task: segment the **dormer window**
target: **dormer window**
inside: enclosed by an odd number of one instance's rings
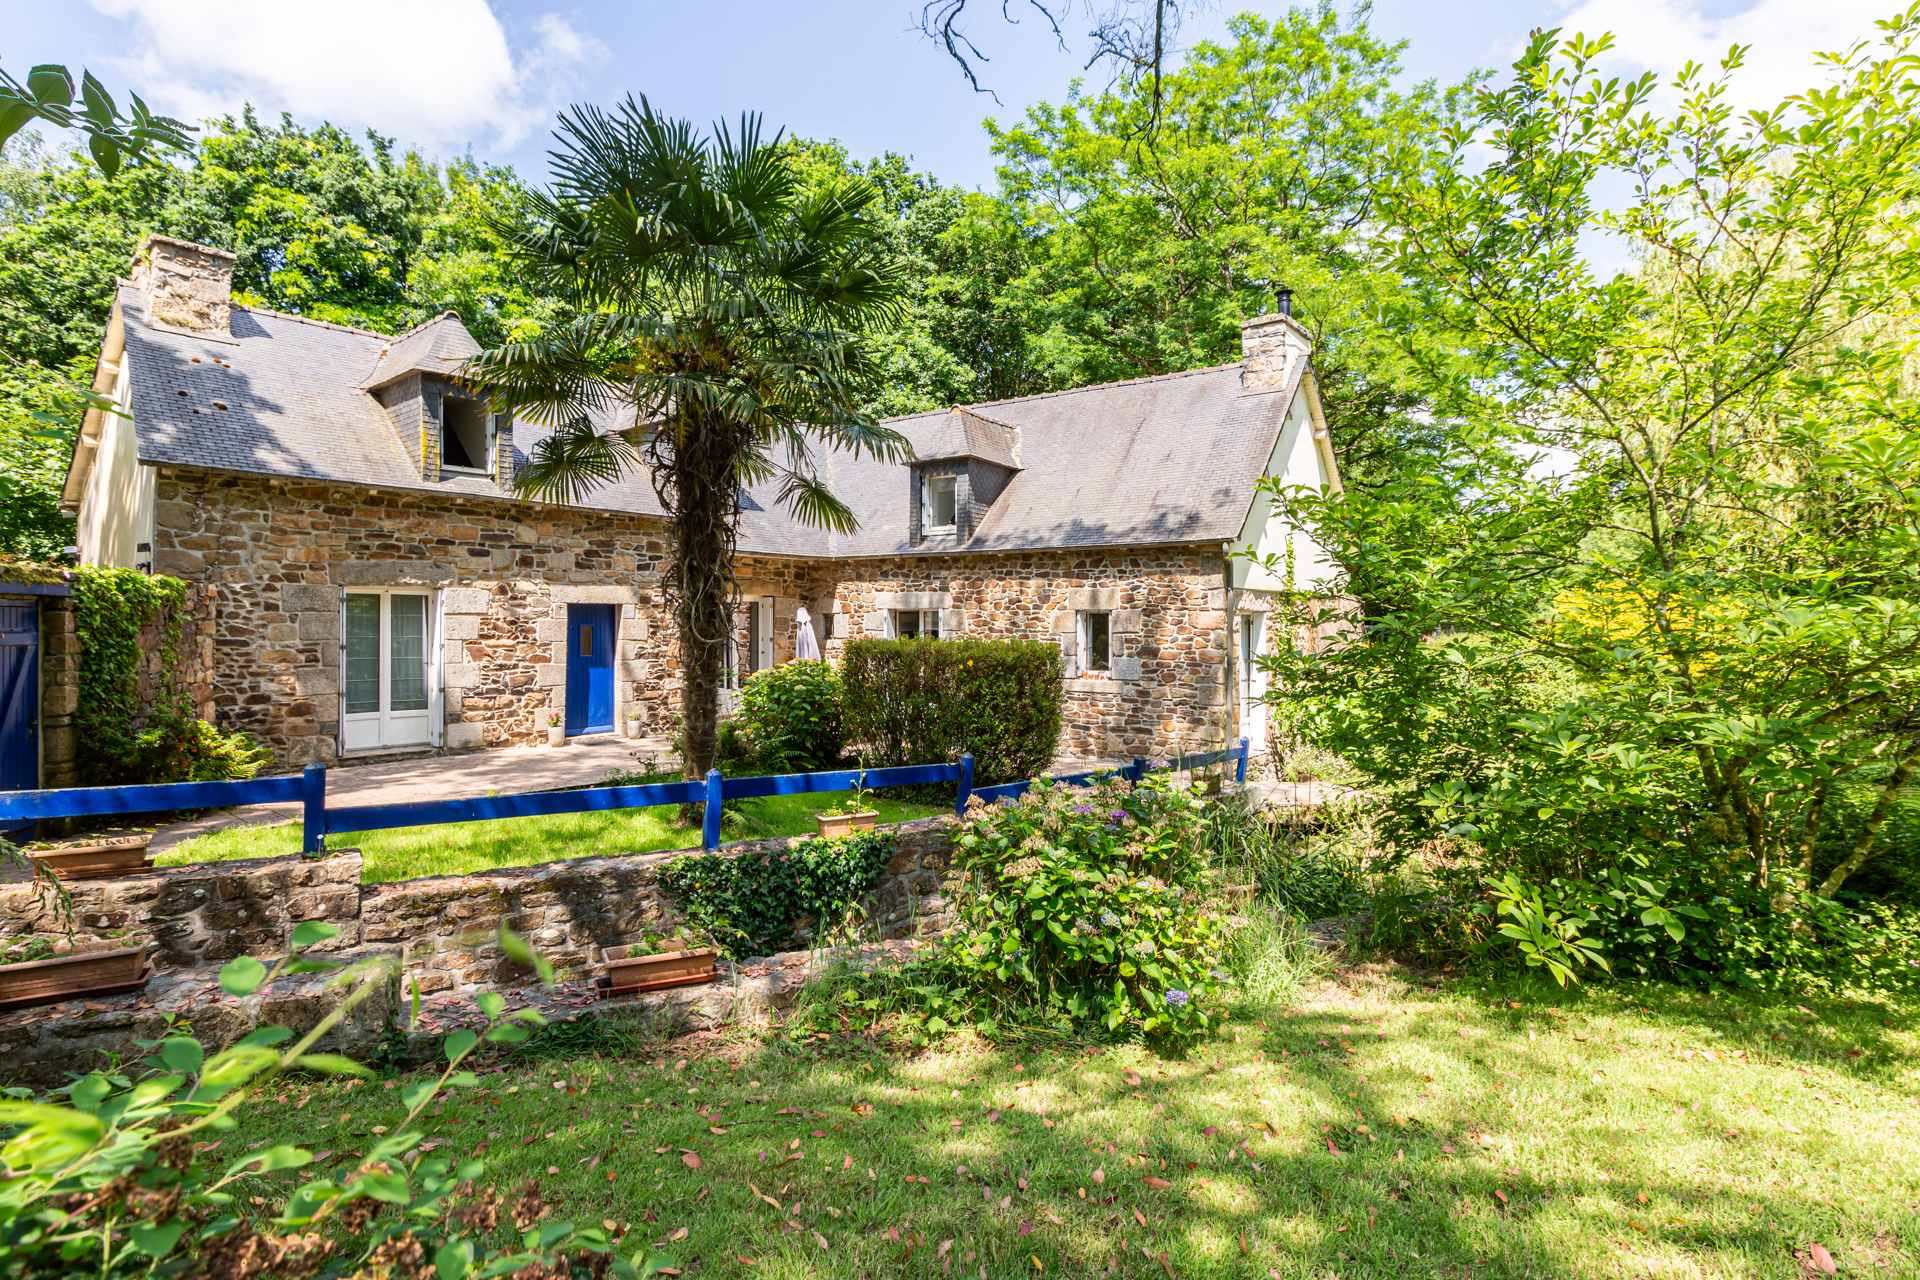
[[[442,400],[442,470],[486,475],[491,474],[493,449],[492,417],[480,401],[449,396]]]
[[[954,534],[956,527],[956,489],[957,477],[953,475],[928,475],[921,478],[922,511],[921,528],[923,536]]]

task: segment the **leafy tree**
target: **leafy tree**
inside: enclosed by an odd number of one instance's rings
[[[612,113],[580,106],[561,115],[553,192],[525,197],[525,223],[514,235],[516,265],[577,305],[579,317],[531,339],[492,348],[467,363],[464,374],[508,406],[554,428],[516,477],[523,494],[574,503],[643,462],[672,527],[665,586],[673,605],[681,669],[686,776],[700,777],[713,760],[724,644],[738,603],[731,567],[744,485],[778,479],[780,501],[805,522],[851,530],[853,515],[813,472],[816,445],[896,459],[906,451],[904,439],[858,412],[859,328],[898,320],[904,288],[874,224],[875,187],[858,179],[804,187],[777,141],[763,138],[757,116],[707,137],[631,98]]]
[[[1007,286],[1025,264],[1027,238],[999,199],[940,184],[932,175],[912,172],[907,159],[892,153],[868,162],[853,161],[838,143],[793,143],[793,160],[805,190],[862,178],[877,189],[873,218],[880,250],[892,261],[906,288],[903,311],[898,323],[867,335],[866,346],[878,371],[860,408],[875,417],[912,413],[954,404],[1003,399],[1050,388],[1033,362],[1024,317],[1006,295]]]
[[[1477,93],[1473,118],[1448,131],[1449,156],[1434,175],[1385,193],[1404,278],[1427,283],[1418,301],[1438,333],[1411,345],[1436,406],[1469,426],[1446,465],[1380,492],[1289,497],[1351,571],[1346,585],[1374,606],[1361,642],[1274,662],[1298,714],[1379,778],[1399,780],[1403,830],[1470,837],[1502,873],[1515,868],[1573,902],[1607,899],[1678,943],[1690,927],[1660,900],[1691,892],[1694,917],[1742,892],[1748,912],[1819,910],[1869,857],[1920,757],[1920,599],[1920,435],[1905,359],[1912,343],[1920,245],[1913,237],[1920,121],[1912,51],[1920,9],[1885,22],[1883,39],[1822,60],[1833,84],[1740,118],[1725,103],[1738,49],[1713,73],[1691,65],[1674,80],[1678,108],[1654,110],[1655,80],[1611,81],[1595,69],[1608,41],[1536,35],[1507,86]],[[1815,876],[1815,854],[1828,808],[1869,789],[1852,848]],[[1629,248],[1632,267],[1603,276],[1584,252],[1597,232]],[[1530,449],[1553,450],[1557,475],[1531,467]],[[1517,910],[1533,899],[1513,880],[1500,897]]]
[[[1432,434],[1404,372],[1399,340],[1376,317],[1406,290],[1378,233],[1375,210],[1382,190],[1427,173],[1444,153],[1442,130],[1460,95],[1426,84],[1396,91],[1401,47],[1375,38],[1361,15],[1344,22],[1329,4],[1269,21],[1249,14],[1231,20],[1231,44],[1201,43],[1163,83],[1164,107],[1157,108],[1143,82],[1089,97],[1077,85],[1063,106],[1039,105],[1009,128],[989,123],[1007,212],[1031,236],[1026,268],[1008,287],[1009,300],[1026,317],[1037,361],[1056,384],[1076,386],[1237,361],[1240,318],[1274,310],[1276,285],[1292,286],[1318,345],[1316,360],[1336,449],[1357,480],[1396,473],[1399,456]]]

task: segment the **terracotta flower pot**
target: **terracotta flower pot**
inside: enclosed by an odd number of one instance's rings
[[[0,966],[0,1010],[60,1002],[72,998],[112,994],[138,989],[152,974],[146,963],[147,943],[143,941],[133,946],[75,954]]]
[[[672,950],[635,956],[626,954],[627,947],[595,948],[592,954],[595,966],[604,968],[605,973],[599,984],[602,998],[707,982],[715,976],[716,952],[711,948],[696,947],[689,939],[666,943]]]
[[[62,880],[75,880],[108,877],[129,874],[151,867],[152,863],[147,854],[150,837],[140,837],[28,850],[29,855],[48,866]]]
[[[815,814],[817,833],[820,837],[832,837],[846,835],[857,830],[870,830],[876,828],[878,812],[859,812],[861,813],[835,815]]]

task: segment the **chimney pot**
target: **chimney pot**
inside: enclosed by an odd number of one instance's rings
[[[1294,291],[1290,286],[1281,285],[1276,289],[1277,313],[1283,316],[1291,316],[1293,309],[1293,297]]]
[[[178,330],[230,333],[230,297],[235,254],[219,248],[150,234],[137,247],[130,272],[132,280],[144,292],[149,322]]]

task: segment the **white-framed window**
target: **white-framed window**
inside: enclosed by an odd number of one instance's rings
[[[1267,691],[1266,674],[1259,663],[1266,651],[1265,633],[1268,614],[1239,614],[1239,662],[1242,726],[1242,734],[1257,743],[1264,743],[1266,735],[1266,710],[1264,701]]]
[[[895,636],[899,638],[923,638],[938,639],[941,635],[941,615],[939,610],[895,610],[894,614]]]
[[[1111,671],[1111,614],[1103,611],[1078,611],[1077,649],[1078,669],[1082,672]]]
[[[747,678],[758,671],[773,666],[774,596],[747,597],[737,630],[728,633],[725,646],[723,688],[742,689]]]
[[[956,527],[956,475],[929,475],[922,477],[921,485],[922,507],[921,529],[922,535],[953,533]]]
[[[351,590],[344,596],[342,621],[341,748],[347,751],[425,745],[432,743],[432,599],[426,592],[397,590]]]
[[[442,469],[456,472],[491,475],[493,470],[493,417],[481,401],[447,395],[442,401]]]

